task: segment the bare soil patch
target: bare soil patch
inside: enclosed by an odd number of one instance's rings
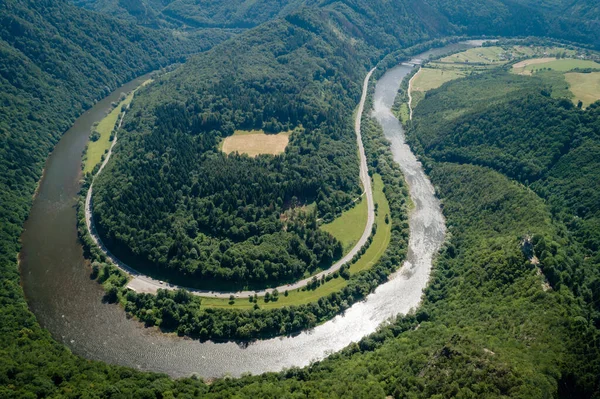
[[[289,137],[292,132],[285,132],[277,134],[266,134],[262,131],[259,130],[255,131],[236,131],[235,134],[224,139],[221,149],[226,154],[237,152],[240,154],[246,154],[252,157],[262,154],[268,154],[275,155],[283,153],[289,142]]]

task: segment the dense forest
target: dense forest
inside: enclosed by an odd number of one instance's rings
[[[45,156],[75,117],[122,81],[167,64],[207,46],[207,42],[180,40],[180,35],[148,31],[71,7],[62,1],[6,1],[0,3],[1,32],[0,105],[1,153],[0,320],[0,398],[39,397],[348,397],[413,397],[598,397],[598,333],[593,325],[597,311],[585,305],[598,303],[592,270],[597,258],[597,192],[585,189],[597,186],[597,144],[593,134],[582,136],[585,143],[562,155],[527,188],[483,164],[427,163],[443,201],[452,239],[440,256],[422,306],[416,314],[403,317],[347,349],[309,367],[236,379],[219,379],[208,385],[195,378],[172,380],[166,376],[85,360],[56,342],[28,310],[19,281],[17,261],[18,239]],[[547,35],[598,44],[597,11],[584,7],[591,2],[579,1],[567,10],[549,7],[541,17],[537,9],[540,1],[519,1],[525,8],[509,8],[503,13],[488,12],[496,2],[482,0],[472,7],[450,0],[387,5],[381,3],[377,12],[360,2],[330,3],[324,13],[345,27],[336,34],[345,35],[355,48],[365,49],[364,42],[383,50],[353,54],[367,66],[386,51],[439,36],[463,32],[482,34],[505,33]],[[531,234],[533,250],[544,272],[560,271],[551,290],[545,290],[534,263],[518,248],[523,234]],[[572,110],[583,118],[592,118],[595,110]],[[352,18],[342,18],[339,10],[352,10]],[[568,107],[544,96],[554,107]],[[540,18],[549,18],[547,24],[532,23]],[[415,34],[415,24],[424,28]],[[418,107],[428,107],[427,98]],[[586,269],[582,280],[576,275]]]
[[[488,34],[507,35],[548,35],[571,40],[592,42],[599,45],[597,33],[600,28],[600,7],[593,2],[582,0],[571,1],[563,0],[476,0],[466,4],[453,0],[424,0],[417,2],[399,2],[393,6],[399,9],[407,7],[432,29],[437,30],[447,24],[452,24],[464,33],[472,35]],[[244,29],[253,27],[277,17],[285,17],[305,7],[348,8],[383,21],[388,17],[393,17],[396,13],[385,3],[366,4],[357,0],[351,1],[327,2],[315,0],[265,0],[249,2],[239,0],[226,2],[206,0],[72,0],[75,4],[88,9],[97,11],[152,27],[173,27],[190,29],[211,27]],[[392,26],[392,18],[385,24]]]
[[[198,28],[232,28],[241,29],[254,27],[274,18],[282,17],[306,5],[319,3],[317,1],[295,0],[265,0],[249,2],[240,0],[230,1],[167,0],[73,0],[74,4],[92,10],[108,14],[119,18],[137,22],[146,26],[155,28],[164,27],[193,29]]]
[[[208,47],[221,37],[217,37],[201,42],[193,42],[164,33],[145,30],[130,24],[114,21],[100,15],[91,15],[63,2],[37,1],[10,1],[0,4],[0,93],[0,135],[2,142],[0,149],[0,194],[2,225],[2,255],[14,262],[21,225],[28,212],[34,188],[41,175],[41,168],[47,155],[62,134],[79,114],[123,83],[139,75],[183,59],[185,55]],[[78,21],[78,30],[70,29],[68,21]],[[106,37],[112,39],[108,45],[105,41]]]
[[[365,61],[382,51],[367,43],[352,45],[352,39],[335,34],[343,25],[333,29],[328,16],[301,11],[285,19],[267,23],[193,59],[146,90],[139,92],[124,123],[124,132],[115,149],[114,159],[97,181],[94,192],[94,215],[98,231],[109,249],[139,269],[175,282],[182,281],[201,288],[261,287],[289,282],[328,266],[341,256],[341,244],[330,235],[318,229],[317,219],[331,220],[360,195],[355,135],[353,130],[352,112],[358,100]],[[218,150],[219,140],[240,130],[262,129],[269,133],[295,129],[284,155],[252,158],[242,155],[225,155]],[[315,202],[317,211],[295,221],[281,217],[288,208]],[[409,34],[412,23],[401,37],[409,44],[428,31],[425,25]],[[350,22],[356,11],[331,9],[331,14]],[[360,21],[356,28],[367,30],[369,23]],[[383,45],[393,38],[389,32]]]
[[[567,384],[580,384],[593,392],[600,388],[598,354],[600,350],[600,302],[598,297],[600,280],[600,230],[598,186],[600,166],[596,157],[600,136],[600,101],[584,110],[560,95],[566,83],[555,75],[517,76],[498,70],[493,72],[448,83],[439,89],[430,91],[416,109],[408,136],[410,144],[420,151],[423,161],[441,192],[448,189],[446,169],[461,170],[480,168],[495,170],[525,186],[547,210],[547,215],[536,222],[528,220],[520,230],[521,245],[533,268],[538,268],[545,281],[545,290],[570,297],[579,309],[582,327],[588,342],[572,344],[579,356],[566,372]],[[533,227],[544,218],[552,228],[539,231]],[[501,199],[490,203],[485,213],[503,206]],[[473,177],[463,176],[461,185]],[[462,205],[462,211],[470,210],[470,206]]]

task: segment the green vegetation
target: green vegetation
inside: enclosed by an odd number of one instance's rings
[[[187,41],[185,34],[146,31],[68,6],[64,1],[7,0],[1,3],[0,46],[0,127],[3,145],[0,149],[1,220],[0,251],[0,397],[248,397],[347,397],[350,391],[355,398],[392,397],[598,397],[598,335],[594,329],[595,311],[582,310],[581,298],[597,302],[598,287],[590,284],[570,289],[570,271],[563,267],[563,244],[571,231],[589,254],[571,270],[593,270],[596,225],[592,216],[598,203],[596,186],[598,150],[588,138],[591,129],[581,129],[574,142],[578,147],[568,150],[534,189],[548,200],[551,214],[530,191],[484,167],[463,165],[431,173],[444,201],[448,225],[453,226],[451,242],[440,255],[422,307],[414,314],[400,319],[340,353],[305,368],[236,379],[220,379],[208,385],[195,378],[174,380],[162,375],[86,360],[73,354],[41,328],[28,308],[20,285],[17,264],[18,240],[44,160],[51,148],[77,115],[120,83],[174,61],[213,43],[205,40]],[[347,39],[335,50],[370,66],[384,53],[448,34],[545,34],[599,46],[597,3],[586,1],[551,1],[540,7],[540,0],[481,1],[471,8],[457,1],[437,0],[426,3],[412,2],[364,4],[358,1],[329,3],[316,13],[328,18],[330,28],[294,14],[286,17],[319,36],[338,34]],[[518,247],[517,235],[524,231],[518,220],[534,222],[532,232],[553,232],[541,219],[561,220],[564,211],[568,234],[552,241],[534,240],[544,271],[560,270],[561,285],[545,293],[541,288],[541,280]],[[395,201],[404,196],[388,190],[395,185],[382,174],[393,215]],[[447,109],[437,107],[445,117],[467,115],[469,108]],[[392,164],[374,155],[369,162],[383,170]],[[370,148],[373,155],[386,146],[384,139]],[[391,249],[402,245],[393,240],[398,231],[393,227]],[[421,104],[439,100],[444,87],[434,96]],[[490,107],[501,99],[480,96],[481,101],[491,100]],[[580,115],[597,113],[591,106]],[[323,68],[323,73],[345,73]]]
[[[366,225],[367,219],[367,204],[363,197],[360,197],[356,205],[345,211],[338,217],[331,222],[320,226],[321,229],[328,232],[334,237],[342,243],[343,253],[347,253],[356,243],[361,237]]]
[[[248,28],[256,26],[271,19],[284,16],[313,1],[293,0],[287,0],[271,1],[261,0],[249,2],[240,0],[223,2],[188,0],[132,0],[128,1],[116,0],[72,0],[75,4],[88,9],[113,15],[154,28],[163,27],[194,28],[216,27],[225,28]]]
[[[558,301],[571,298],[572,307],[567,316],[546,313],[536,326],[542,348],[554,337],[543,333],[543,325],[563,325],[554,334],[564,337],[552,356],[556,356],[555,364],[569,364],[556,370],[564,390],[583,396],[598,392],[599,386],[591,376],[598,375],[600,350],[598,346],[600,310],[596,293],[600,276],[599,239],[600,223],[597,190],[590,188],[597,185],[599,167],[596,155],[600,138],[600,108],[596,102],[583,112],[565,98],[555,98],[543,75],[517,79],[501,71],[451,82],[440,89],[431,91],[415,111],[414,124],[407,137],[420,152],[443,199],[478,179],[470,194],[482,201],[495,191],[490,188],[492,172],[476,165],[489,167],[528,186],[529,190],[503,176],[507,186],[498,192],[499,198],[491,199],[472,216],[467,215],[475,207],[462,197],[456,204],[456,212],[464,215],[464,221],[455,224],[452,234],[486,218],[486,213],[506,213],[495,221],[509,227],[514,237],[503,243],[488,240],[485,247],[513,251],[521,247],[524,254],[533,259],[529,270],[539,267],[551,288],[546,295]],[[520,190],[529,197],[528,203],[506,205],[511,191]],[[514,279],[514,272],[507,273],[506,268],[493,269],[489,264],[485,266],[486,273],[500,273],[503,279]],[[480,227],[498,232],[498,227],[488,221]],[[527,356],[548,356],[537,352],[531,344]],[[444,210],[449,216],[454,210],[446,200]],[[577,318],[581,323],[561,321],[563,317]],[[453,182],[451,176],[457,172],[462,175]],[[472,260],[490,262],[480,255]],[[527,310],[524,304],[512,309]],[[545,198],[550,206],[544,206],[541,198]],[[580,333],[568,332],[575,327]],[[500,259],[511,259],[506,254]],[[489,279],[482,275],[482,282]],[[487,181],[481,178],[488,174]]]
[[[587,107],[591,104],[599,100],[600,100],[600,72],[580,73],[572,72],[574,73],[565,73],[565,79],[569,85],[569,89],[574,95],[573,101],[576,105],[580,100],[583,107]]]
[[[376,219],[377,229],[370,244],[362,256],[355,262],[351,264],[348,270],[350,276],[373,267],[385,252],[390,241],[391,237],[390,208],[384,193],[383,181],[380,175],[374,174],[373,179],[374,200],[379,205]],[[344,288],[347,284],[347,280],[338,277],[331,279],[327,279],[318,286],[307,289],[290,290],[285,296],[280,293],[277,301],[264,301],[264,297],[258,297],[258,302],[262,308],[268,309],[287,306],[307,304],[318,300]],[[254,307],[254,301],[250,302],[243,298],[236,298],[233,303],[226,299],[203,297],[200,304],[204,307],[226,307],[236,309],[249,309]],[[361,232],[365,229],[363,224]],[[366,206],[364,212],[366,213]]]
[[[543,59],[537,59],[527,60],[528,64],[518,68],[519,63],[513,66],[514,73],[529,75],[539,70],[554,70],[562,72],[571,71],[578,68],[581,69],[600,69],[600,64],[590,60],[568,59],[553,59],[547,58]]]
[[[134,94],[131,92],[122,99],[120,103],[116,105],[114,109],[103,119],[99,123],[92,134],[98,133],[99,137],[95,140],[90,139],[86,150],[83,168],[83,173],[91,173],[95,166],[101,163],[103,155],[110,147],[114,134],[113,132],[122,113],[122,107],[127,107],[131,103]]]
[[[391,216],[389,204],[385,195],[384,184],[379,174],[373,174],[373,191],[374,201],[377,208],[375,222],[377,229],[369,246],[365,253],[354,263],[350,265],[349,272],[353,274],[370,268],[377,263],[386,250],[391,240]],[[406,198],[407,203],[410,198]]]

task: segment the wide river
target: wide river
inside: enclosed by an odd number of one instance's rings
[[[432,259],[444,240],[444,220],[432,186],[415,157],[405,143],[403,129],[390,110],[401,81],[413,68],[406,66],[399,66],[390,70],[376,83],[373,114],[383,127],[386,137],[390,140],[395,160],[400,164],[405,175],[415,207],[410,218],[410,246],[406,262],[400,270],[363,301],[354,305],[343,314],[309,331],[293,336],[254,342],[246,346],[229,343],[200,342],[161,333],[127,317],[121,307],[102,303],[103,291],[100,285],[90,279],[90,269],[83,256],[76,229],[76,204],[81,178],[81,158],[92,124],[102,118],[120,93],[136,88],[145,78],[140,78],[123,86],[82,115],[61,139],[48,159],[43,177],[22,237],[22,251],[20,255],[22,282],[29,305],[43,327],[47,328],[55,338],[83,357],[150,371],[163,372],[175,377],[196,374],[203,377],[238,376],[246,371],[255,374],[308,364],[322,358],[375,331],[380,324],[395,315],[405,313],[417,306],[429,277]],[[441,54],[458,49],[459,44],[432,50],[415,58],[423,58],[431,54]]]

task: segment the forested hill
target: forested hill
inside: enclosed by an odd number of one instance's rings
[[[342,254],[340,244],[316,226],[316,218],[330,220],[360,195],[355,137],[351,115],[360,95],[360,84],[368,66],[388,49],[407,46],[440,34],[420,20],[412,18],[411,7],[396,7],[388,22],[380,26],[360,10],[341,4],[317,12],[305,9],[281,19],[268,22],[197,57],[137,95],[111,162],[95,184],[94,197],[94,214],[99,233],[110,250],[123,256],[133,255],[133,262],[149,271],[162,273],[171,281],[182,281],[209,289],[217,282],[237,287],[245,283],[253,287],[292,281],[320,267],[327,267]],[[218,142],[236,130],[262,129],[271,133],[296,129],[284,154],[253,159],[246,156],[226,155],[218,151]],[[304,206],[315,202],[316,212],[308,221],[284,219],[280,216],[296,203]],[[440,31],[451,33],[452,26],[440,24]]]
[[[167,27],[190,28],[208,27],[231,28],[250,28],[277,17],[282,17],[296,10],[305,5],[316,5],[320,0],[262,0],[249,2],[244,0],[218,1],[210,0],[113,0],[72,0],[77,5],[92,10],[136,22],[151,27]]]
[[[0,4],[0,227],[0,337],[2,357],[0,368],[4,370],[7,358],[15,356],[6,354],[5,350],[16,343],[20,330],[28,326],[34,330],[41,345],[38,350],[13,348],[14,355],[30,353],[16,362],[27,364],[35,358],[45,358],[54,345],[47,334],[40,329],[27,307],[19,281],[17,256],[22,225],[29,211],[35,186],[40,178],[44,161],[59,138],[84,110],[126,81],[171,63],[184,60],[187,55],[207,48],[220,40],[219,36],[191,40],[165,32],[158,32],[82,10],[63,0],[2,0]],[[4,390],[0,387],[0,397],[7,397]],[[0,377],[0,386],[5,384],[4,377]]]
[[[0,133],[2,143],[0,150],[0,190],[3,233],[2,254],[13,269],[16,246],[21,224],[27,214],[35,184],[39,179],[43,161],[60,136],[83,111],[123,83],[137,76],[177,61],[183,61],[186,55],[209,47],[222,38],[218,36],[193,41],[167,33],[153,31],[84,11],[62,0],[8,0],[0,3]]]
[[[544,209],[537,217],[512,230],[513,235],[525,240],[524,250],[547,283],[544,290],[556,296],[572,297],[576,307],[569,317],[579,317],[582,322],[564,343],[571,359],[562,374],[562,387],[567,391],[576,387],[581,390],[576,397],[587,397],[600,389],[599,371],[600,359],[600,201],[598,187],[600,180],[598,155],[600,148],[600,101],[592,104],[585,111],[563,96],[566,85],[563,75],[548,73],[530,77],[518,76],[500,71],[450,82],[438,89],[430,91],[415,110],[412,126],[407,135],[412,147],[418,149],[434,183],[440,186],[443,195],[451,196],[459,190],[448,183],[459,171],[462,175],[458,186],[469,184],[474,178],[472,172],[492,176],[501,174],[506,182],[529,192],[536,200],[523,205],[533,214]],[[502,197],[491,200],[492,190],[478,192],[479,201],[488,201],[481,214],[498,211],[509,204],[509,193],[498,190]],[[514,206],[509,217],[499,223],[507,224],[520,209]],[[464,224],[451,227],[454,234],[466,230]],[[470,206],[464,203],[454,210],[466,211]],[[540,197],[546,201],[543,207],[534,205],[542,202]],[[473,217],[473,224],[480,220],[478,215]],[[544,219],[547,227],[539,227]],[[544,323],[553,323],[549,317]]]
[[[600,43],[597,33],[600,29],[600,9],[597,3],[584,0],[572,1],[558,0],[473,0],[466,3],[455,0],[427,0],[407,2],[403,1],[393,3],[376,1],[368,2],[353,0],[339,1],[305,0],[262,0],[250,2],[241,0],[229,1],[189,0],[71,0],[82,7],[137,22],[146,26],[157,27],[163,26],[192,28],[207,27],[236,28],[251,28],[274,18],[280,18],[291,14],[303,7],[333,8],[346,7],[359,11],[379,25],[385,25],[386,16],[395,14],[395,8],[412,10],[414,19],[430,24],[434,31],[440,19],[445,19],[464,33],[474,35],[484,34],[509,35],[547,35],[575,41],[584,41],[599,47]]]

